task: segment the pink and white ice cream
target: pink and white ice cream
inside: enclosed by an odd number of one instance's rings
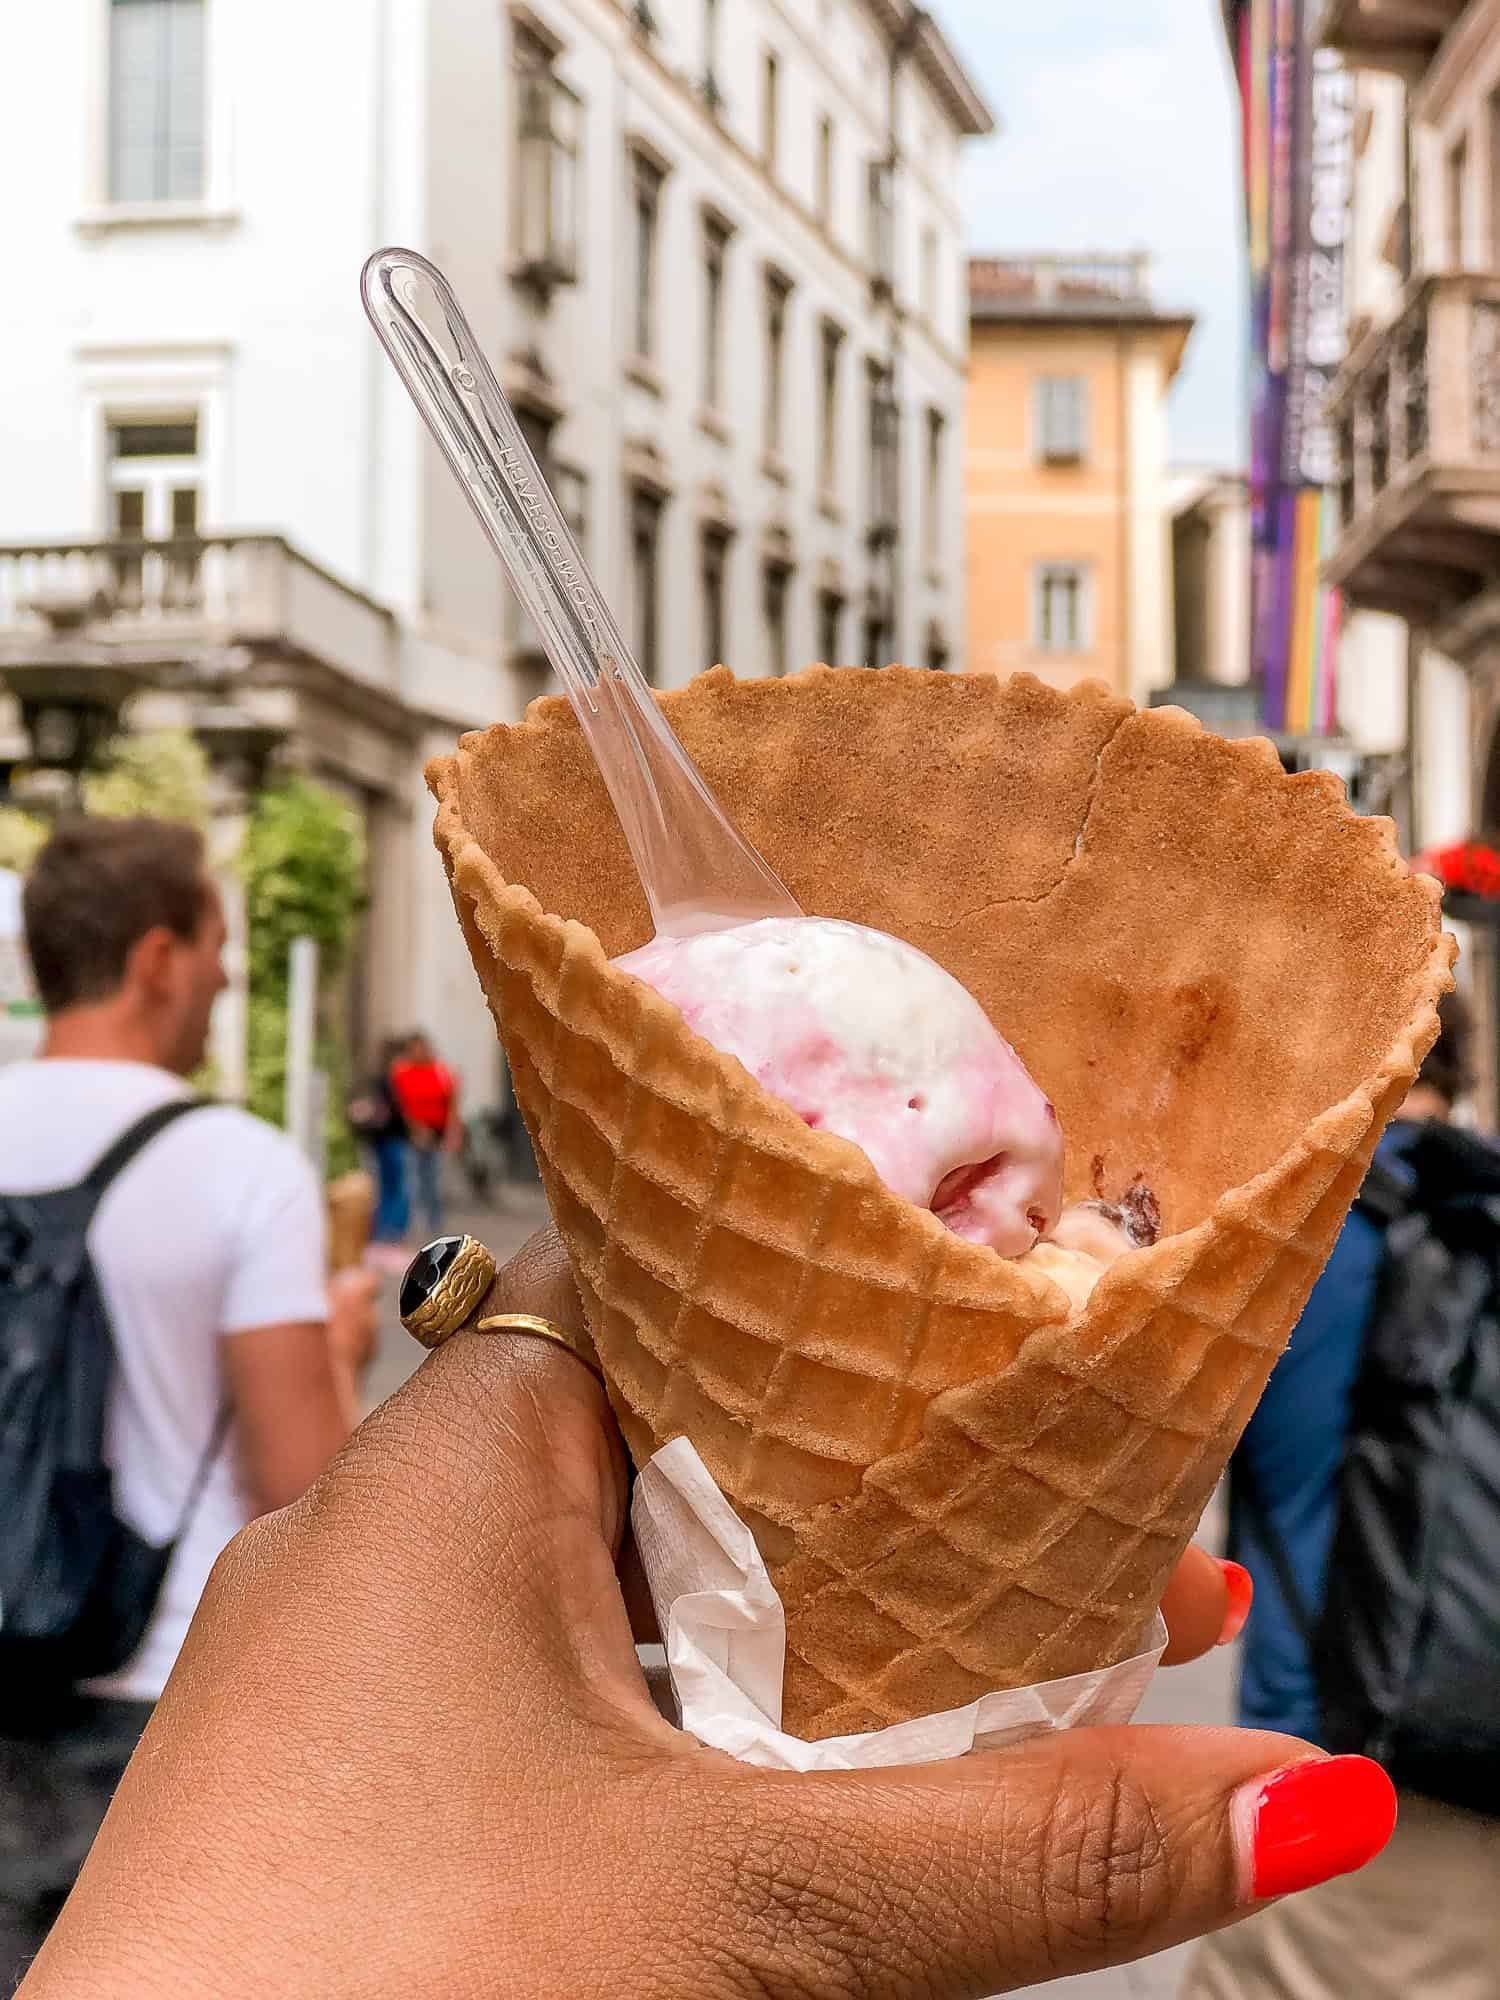
[[[659,938],[617,962],[677,1007],[692,1030],[738,1061],[812,1127],[826,1129],[859,1145],[891,1190],[932,1211],[955,1233],[1011,1257],[1021,1256],[1054,1228],[1063,1210],[1063,1140],[1054,1109],[972,996],[942,968],[908,943],[854,924],[828,918],[770,919],[686,938]]]

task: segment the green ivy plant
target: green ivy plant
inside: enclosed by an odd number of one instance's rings
[[[366,898],[366,858],[361,821],[353,808],[328,789],[294,775],[259,795],[249,819],[239,861],[245,891],[248,946],[247,1073],[249,1109],[276,1124],[283,1122],[291,944],[300,936],[312,938],[319,948],[320,998],[315,1060],[329,1079],[325,1133],[328,1173],[334,1177],[355,1165],[356,1151],[345,1113],[350,1084],[347,1038],[340,1001],[341,984]]]
[[[115,737],[101,769],[86,773],[82,782],[83,803],[90,814],[107,817],[129,817],[145,815],[207,829],[211,814],[209,760],[200,742],[186,729],[162,729]]]

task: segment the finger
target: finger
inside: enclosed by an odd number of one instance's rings
[[[789,1954],[809,1975],[818,1963],[850,1961],[849,1990],[883,2000],[933,1994],[995,1994],[1150,1954],[1222,1926],[1264,1901],[1359,1867],[1383,1847],[1394,1825],[1396,1795],[1379,1767],[1361,1758],[1328,1759],[1291,1738],[1228,1730],[1079,1728],[996,1754],[918,1769],[792,1777],[764,1773],[736,1804],[733,1923],[740,1937]]]
[[[1162,1661],[1167,1666],[1190,1661],[1238,1636],[1250,1612],[1253,1586],[1249,1573],[1238,1564],[1222,1561],[1196,1545],[1189,1546],[1169,1583],[1160,1608],[1169,1630],[1169,1642]]]
[[[555,1227],[550,1223],[526,1241],[497,1276],[497,1284],[502,1288],[503,1310],[526,1312],[548,1319],[572,1332],[587,1332],[581,1301],[566,1253]]]

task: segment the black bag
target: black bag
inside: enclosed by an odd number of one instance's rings
[[[1500,1152],[1459,1129],[1431,1123],[1418,1132],[1403,1156],[1415,1179],[1409,1187],[1377,1165],[1361,1193],[1360,1206],[1385,1232],[1385,1254],[1354,1394],[1324,1606],[1316,1618],[1304,1603],[1260,1495],[1247,1490],[1250,1518],[1314,1661],[1328,1749],[1376,1757],[1398,1784],[1456,1806],[1500,1816]]]
[[[62,1696],[77,1682],[116,1671],[136,1651],[151,1616],[175,1545],[190,1520],[228,1426],[228,1406],[221,1410],[171,1540],[164,1547],[148,1543],[115,1515],[112,1476],[103,1456],[106,1406],[114,1368],[114,1348],[104,1298],[87,1248],[87,1231],[108,1186],[163,1129],[198,1106],[192,1099],[162,1105],[125,1131],[80,1184],[34,1195],[0,1195],[0,1716],[22,1704]]]

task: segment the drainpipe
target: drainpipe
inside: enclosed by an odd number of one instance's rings
[[[886,165],[891,205],[891,250],[890,295],[887,303],[888,321],[887,360],[896,425],[896,450],[898,526],[887,556],[891,622],[892,657],[906,659],[910,650],[903,644],[902,615],[904,595],[902,587],[903,544],[901,499],[907,471],[901,447],[905,412],[900,390],[903,347],[896,280],[897,211],[897,174],[900,156],[898,129],[898,96],[901,71],[928,19],[927,9],[909,0],[906,15],[890,46],[888,66],[887,144]]]

